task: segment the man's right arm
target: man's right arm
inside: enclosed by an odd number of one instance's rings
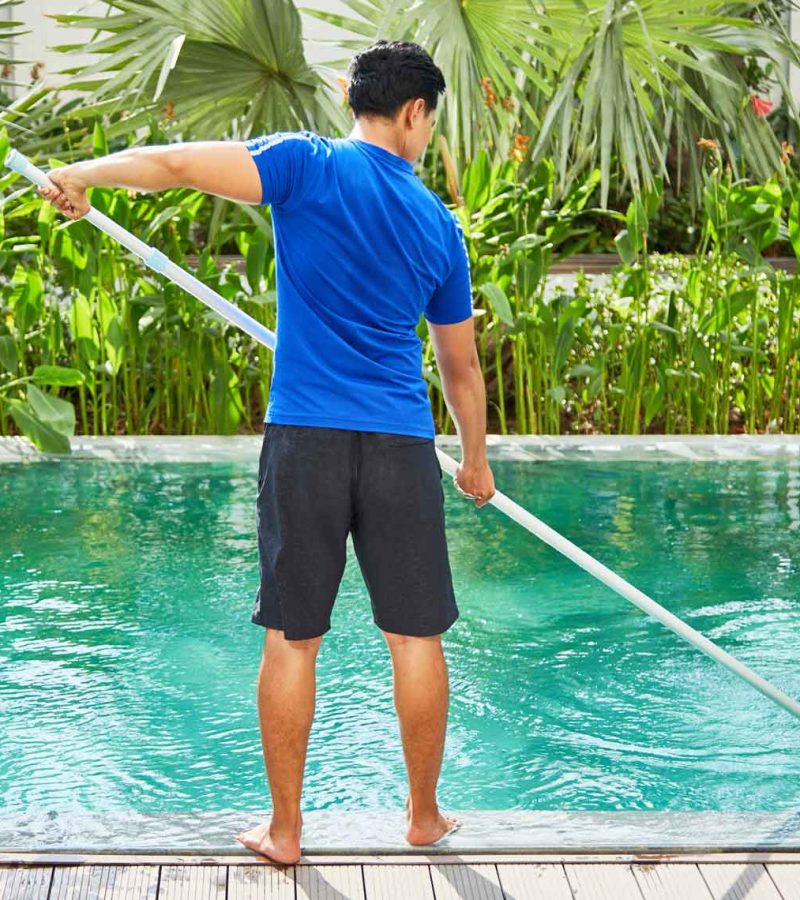
[[[39,193],[72,219],[79,218],[90,210],[85,191],[91,187],[122,187],[142,192],[154,192],[176,187],[186,187],[244,203],[257,204],[262,201],[262,185],[258,170],[244,141],[205,141],[132,148],[97,158],[50,170],[48,176],[58,189],[40,188]]]

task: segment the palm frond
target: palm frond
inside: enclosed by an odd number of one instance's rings
[[[54,16],[60,22],[96,29],[89,48],[99,57],[89,65],[63,69],[61,73],[74,75],[71,88],[87,91],[86,115],[136,113],[116,120],[109,127],[109,134],[118,137],[134,132],[144,120],[165,119],[176,132],[190,132],[195,138],[220,138],[233,132],[244,138],[254,129],[279,130],[312,127],[327,131],[342,130],[346,121],[342,111],[330,98],[332,86],[324,82],[317,68],[305,62],[300,15],[291,0],[195,0],[190,5],[180,0],[110,0],[111,13],[106,17]]]

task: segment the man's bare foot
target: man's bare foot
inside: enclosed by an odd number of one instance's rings
[[[456,819],[439,813],[436,820],[418,825],[411,825],[410,798],[407,796],[405,803],[405,812],[407,828],[406,839],[411,845],[425,845],[434,843],[456,830],[462,824]]]
[[[300,826],[296,835],[271,833],[271,819],[266,823],[244,832],[235,835],[236,840],[249,849],[264,856],[274,862],[286,865],[295,863],[301,858],[300,839],[303,823],[301,814],[300,819]]]

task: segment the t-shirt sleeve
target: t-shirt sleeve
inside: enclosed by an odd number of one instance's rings
[[[312,159],[316,153],[315,133],[307,131],[279,132],[253,137],[244,142],[258,170],[262,189],[261,204],[285,205],[302,194],[308,177]]]
[[[452,248],[450,255],[452,262],[449,272],[430,298],[424,309],[424,317],[434,324],[452,324],[464,321],[472,316],[472,291],[468,253],[462,228],[453,214],[453,233],[451,237]]]

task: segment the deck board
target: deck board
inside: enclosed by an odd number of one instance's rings
[[[428,900],[435,900],[429,865],[408,866],[389,864],[391,865],[362,867],[367,900]]]
[[[437,900],[505,900],[500,884],[496,866],[483,864],[449,864],[441,865],[432,863],[429,868],[434,894]]]
[[[724,864],[702,863],[699,868],[715,900],[782,900],[781,894],[764,866],[760,864]]]
[[[696,865],[664,863],[666,864],[637,864],[630,866],[645,900],[711,900],[712,895],[704,879]]]
[[[252,864],[252,865],[229,867],[228,874],[227,900],[295,900],[295,874],[294,867],[280,868],[265,864]]]
[[[560,900],[573,900],[573,895],[563,865],[557,864],[516,863],[508,864],[497,864],[498,873],[501,886],[508,900]]]
[[[53,869],[49,867],[24,868],[14,867],[5,867],[0,870],[0,900],[47,900],[53,875]]]
[[[157,867],[138,865],[129,866],[97,865],[56,867],[48,900],[157,900],[157,895],[159,872]]]
[[[800,864],[773,864],[769,863],[766,867],[769,874],[781,894],[785,900],[800,900]]]
[[[296,871],[297,900],[366,900],[363,871],[360,865],[321,865],[298,867]]]
[[[244,862],[240,857],[181,857],[181,862],[145,864],[135,856],[126,863],[98,863],[94,856],[52,864],[29,861],[0,865],[0,900],[800,900],[800,853],[758,854],[764,861],[747,861],[746,854],[652,857],[597,861],[597,857],[569,855],[536,858],[511,854],[487,858],[453,855],[446,857],[414,855],[414,861],[382,856],[304,858],[294,866],[276,866],[266,862]]]
[[[587,898],[594,900],[642,900],[642,893],[639,888],[638,883],[629,865],[585,864],[565,864],[565,871],[574,896],[583,900]]]
[[[226,900],[228,868],[222,865],[204,865],[198,866],[178,865],[176,866],[162,866],[161,870],[158,900]]]

